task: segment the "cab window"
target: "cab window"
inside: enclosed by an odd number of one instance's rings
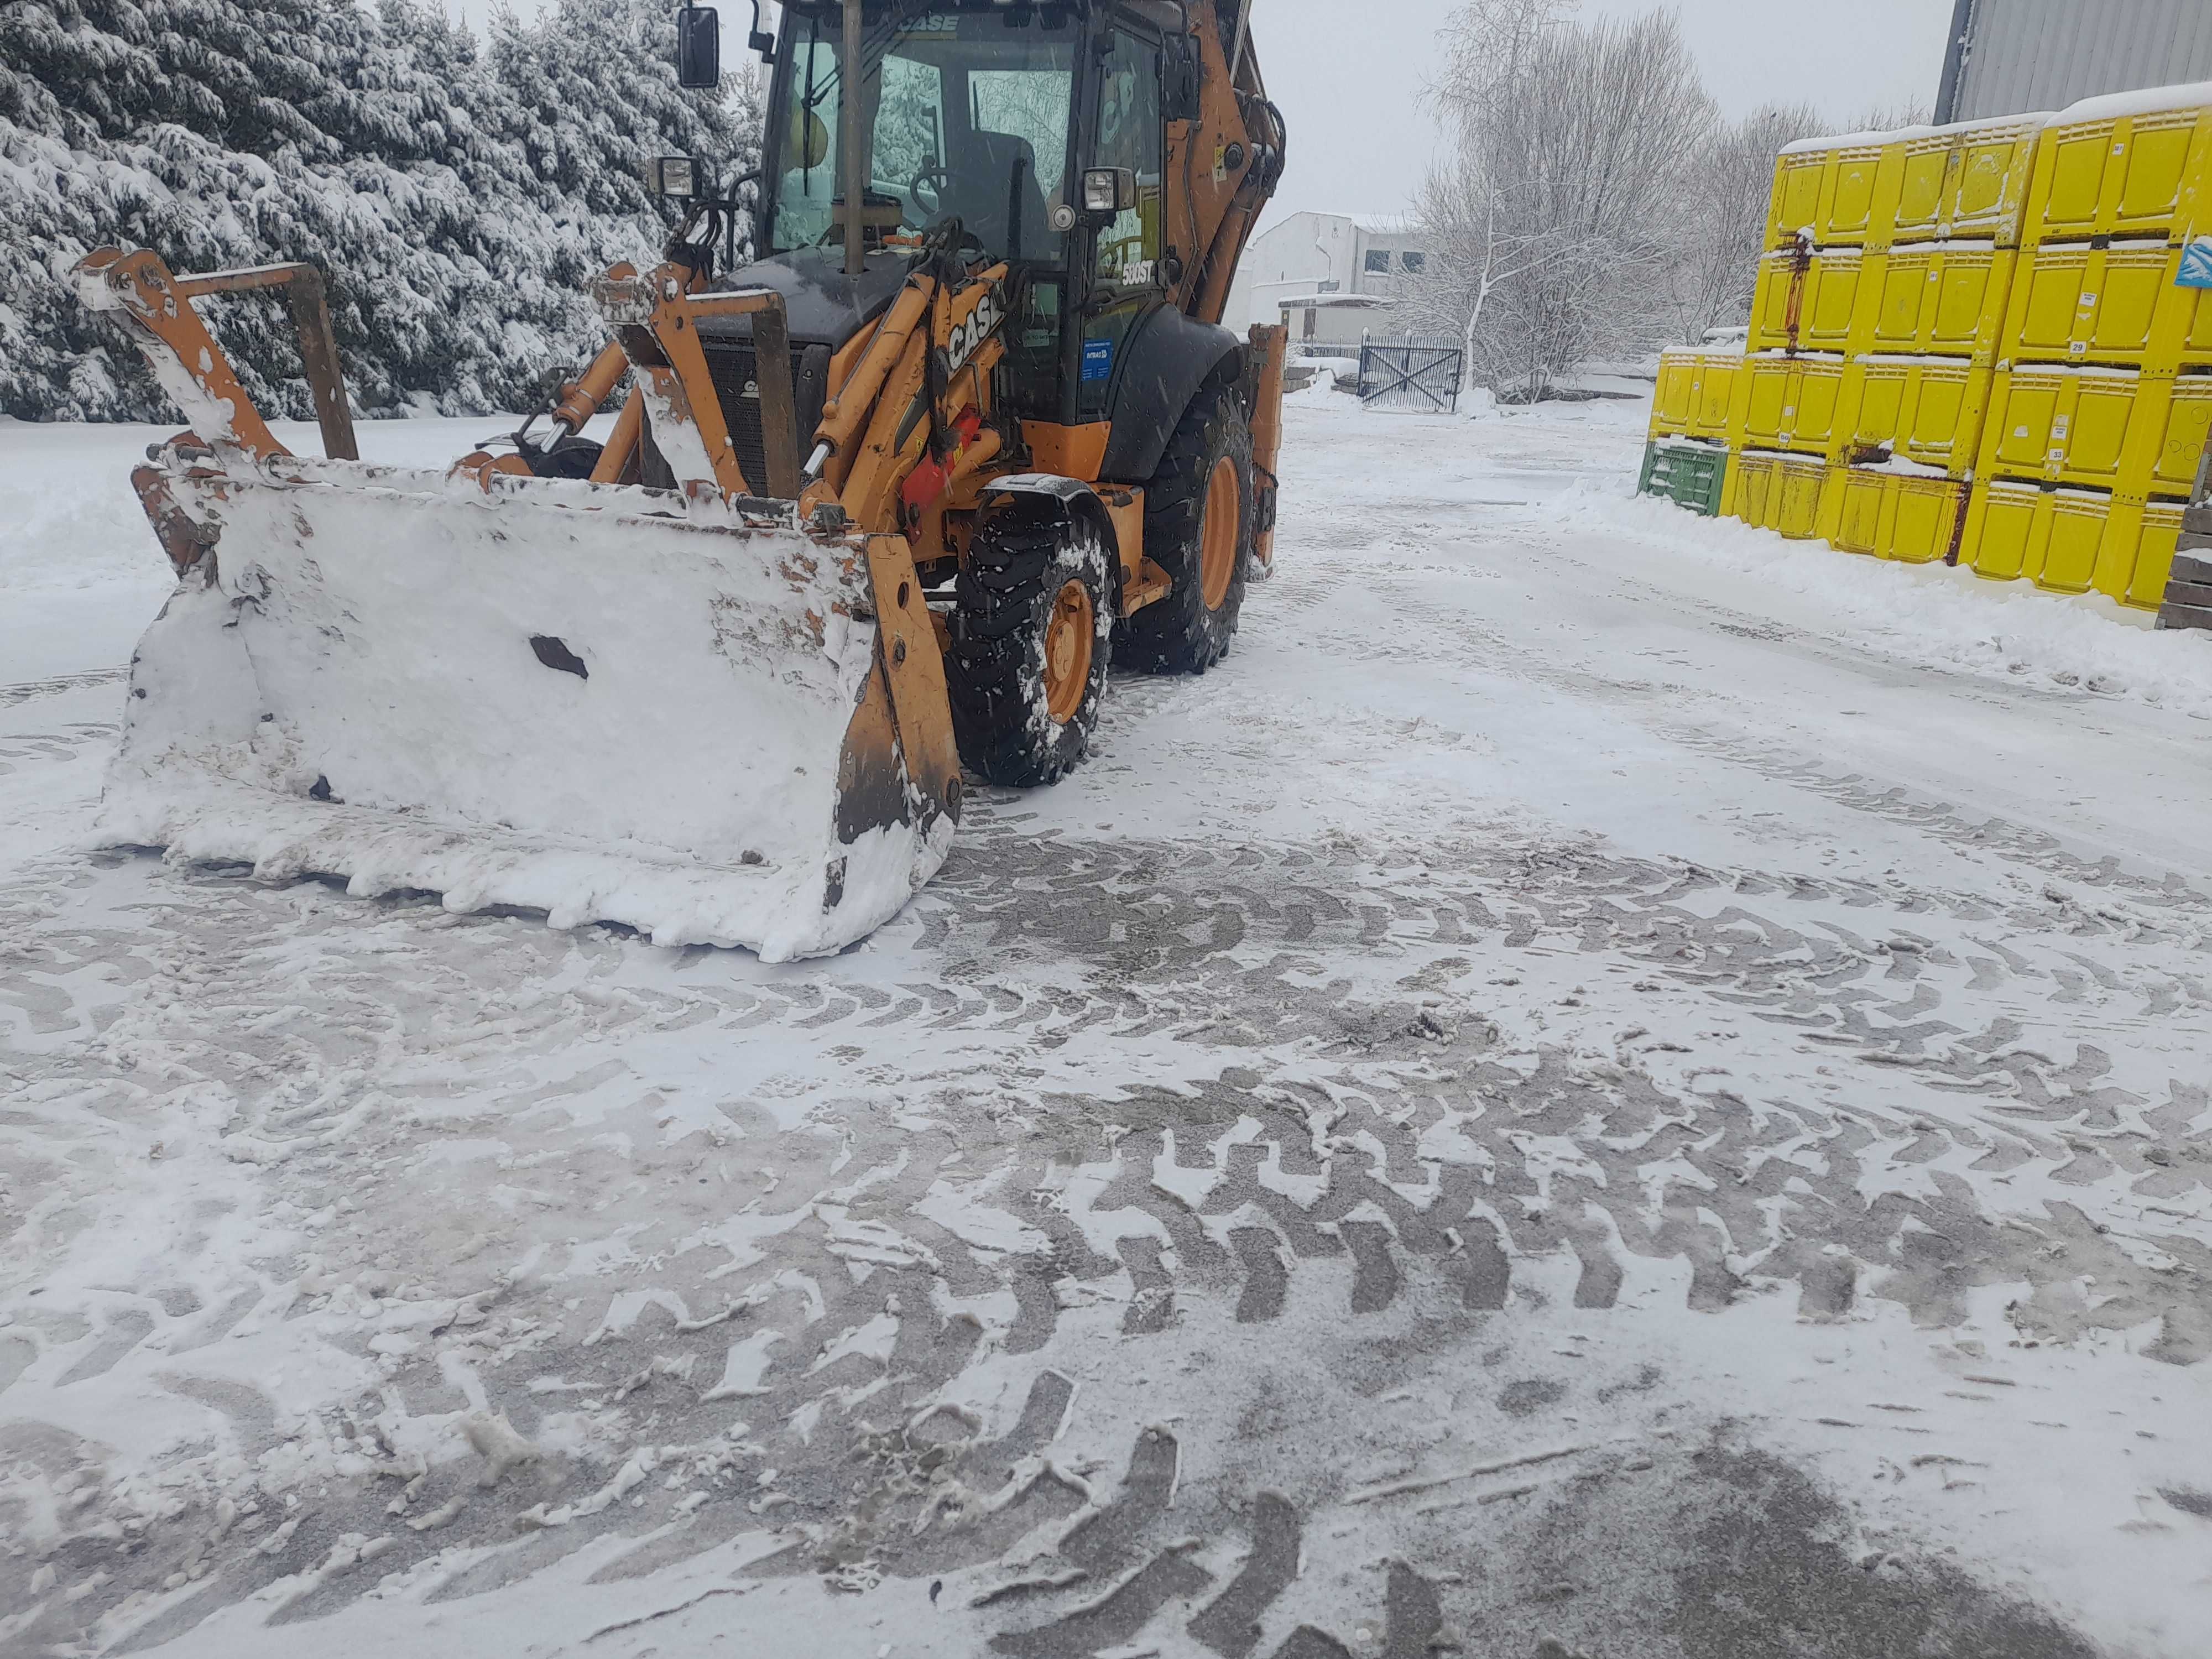
[[[1123,169],[1135,175],[1138,205],[1125,210],[1098,236],[1094,258],[1094,277],[1103,282],[1151,287],[1162,245],[1161,214],[1164,140],[1157,48],[1128,35],[1117,33],[1102,68],[1097,135],[1092,166]]]
[[[1099,68],[1090,167],[1123,169],[1135,177],[1136,203],[1097,234],[1091,260],[1092,300],[1084,329],[1078,403],[1081,418],[1093,421],[1105,415],[1121,350],[1139,319],[1160,300],[1164,130],[1161,114],[1159,48],[1155,42],[1118,30],[1109,36]]]
[[[915,12],[870,29],[864,48],[858,125],[866,146],[865,218],[872,246],[896,238],[911,246],[921,232],[950,218],[958,217],[971,243],[996,257],[1056,263],[1064,258],[1064,238],[1051,224],[1051,209],[1061,199],[1079,27],[1073,17],[994,8],[988,11]],[[802,6],[790,17],[789,64],[778,77],[774,125],[781,163],[770,240],[777,252],[838,244],[842,234],[837,208],[843,187],[844,98],[836,11]]]

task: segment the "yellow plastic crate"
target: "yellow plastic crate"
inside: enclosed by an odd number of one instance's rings
[[[2166,600],[2166,582],[2174,571],[2174,548],[2181,539],[2181,502],[2143,502],[2143,517],[2135,531],[2135,544],[2128,558],[2128,586],[2119,592],[2120,604],[2131,604],[2138,611],[2156,611]]]
[[[1731,448],[1798,452],[1828,456],[1843,442],[1850,429],[1850,412],[1843,404],[1849,375],[1844,360],[1753,353],[1741,359],[1741,380],[1728,436]]]
[[[1661,353],[1649,436],[1652,437],[1686,436],[1719,440],[1727,435],[1735,386],[1742,356],[1739,351],[1677,347]]]
[[[1854,246],[1816,250],[1808,264],[1802,264],[1792,249],[1771,252],[1761,257],[1755,283],[1749,349],[1753,351],[1791,349],[1842,353],[1849,348],[1861,299],[1865,255]]]
[[[2008,308],[2002,355],[2016,362],[2093,362],[2171,372],[2185,367],[2212,367],[2212,306],[2206,303],[2207,290],[2175,286],[2182,251],[2165,244],[2137,241],[2100,247],[2083,244],[2045,244],[2024,253]]]
[[[2038,138],[2047,116],[2033,114],[1967,123],[1936,130],[1902,143],[1899,184],[1887,234],[1871,239],[1880,244],[1988,237],[2002,248],[2019,245],[2033,175]]]
[[[1837,471],[1819,457],[1750,450],[1736,454],[1723,512],[1755,527],[1771,529],[1792,539],[1813,539],[1821,533],[1824,507],[1831,496],[1831,476]]]
[[[1954,532],[1966,507],[1968,484],[1961,480],[1925,478],[1869,468],[1839,468],[1834,487],[1838,496],[1837,521],[1830,539],[1839,549],[1903,562],[1926,563],[1946,558],[1953,546]]]
[[[1653,438],[1686,434],[1694,407],[1695,355],[1690,351],[1662,350],[1659,362],[1648,435]]]
[[[1807,228],[1816,246],[1863,245],[1877,240],[1892,216],[1903,159],[1903,146],[1886,135],[1860,134],[1837,139],[1810,139],[1784,149],[1778,157],[1771,196],[1766,246],[1788,249]]]
[[[2032,483],[1992,479],[1977,483],[1970,507],[1965,561],[1978,575],[1995,580],[2028,579],[2039,586],[2063,592],[2088,592],[2099,564],[2112,507],[2111,496],[2091,491],[2051,489]]]
[[[1961,562],[1993,580],[2026,579],[2047,590],[2071,594],[2096,590],[2131,606],[2155,610],[2161,600],[2181,526],[2182,503],[1987,477],[1973,486]]]
[[[2147,397],[2142,375],[2136,370],[2063,366],[2017,366],[1996,373],[1990,400],[1991,414],[1980,456],[1979,471],[1995,476],[2114,489],[2123,486],[2130,458],[2142,447],[2136,425],[2154,417],[2152,404],[2164,399]]]
[[[2051,118],[2039,140],[2023,237],[2026,243],[2167,232],[2185,224],[2212,151],[2212,110],[2193,103],[2160,110],[2137,107],[2156,99],[2156,92],[2094,98],[2070,106]]]
[[[1693,383],[1694,409],[1686,435],[1723,441],[1729,433],[1736,386],[1741,378],[1744,356],[1741,351],[1709,351],[1704,354]]]
[[[1841,353],[1850,350],[1856,325],[1869,302],[1866,273],[1872,260],[1852,249],[1837,247],[1815,257],[1806,273],[1800,315],[1799,349]]]
[[[1852,346],[1853,352],[1889,355],[1936,355],[1992,360],[2004,334],[2016,253],[1986,242],[1905,244],[1867,257],[1863,288],[1873,296],[1857,307]]]
[[[2170,376],[2102,368],[2020,366],[1997,371],[1990,399],[1991,416],[1979,459],[1979,471],[1995,476],[2112,489],[2135,498],[2191,493],[2212,423],[2212,374]]]
[[[1967,471],[1977,459],[1990,386],[1990,371],[1985,365],[1970,362],[1911,358],[1862,357],[1850,365],[1843,403],[1850,417],[1845,437],[1846,457],[1885,449],[1895,456],[1956,476]]]
[[[1790,338],[1791,301],[1798,285],[1798,263],[1794,251],[1782,250],[1762,254],[1757,264],[1747,349],[1753,352],[1788,348],[1794,343]]]
[[[2148,500],[2144,505],[2127,562],[2127,586],[2117,595],[2125,605],[2154,612],[2163,602],[2183,525],[2184,503],[2177,501]]]
[[[2139,428],[2147,443],[2128,482],[2131,489],[2141,483],[2148,491],[2185,496],[2193,493],[2197,471],[2212,429],[2212,374],[2181,374],[2172,380],[2148,382],[2146,389],[2160,399]]]

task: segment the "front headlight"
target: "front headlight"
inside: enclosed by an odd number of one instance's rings
[[[1089,169],[1083,174],[1083,194],[1085,210],[1093,215],[1113,216],[1124,210],[1123,170],[1110,167]],[[1133,188],[1127,193],[1133,197]]]

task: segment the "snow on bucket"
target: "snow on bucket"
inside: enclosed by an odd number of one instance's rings
[[[261,878],[343,877],[356,896],[428,890],[458,912],[503,905],[546,912],[555,926],[623,922],[666,945],[746,945],[772,961],[834,952],[883,925],[942,864],[957,812],[957,781],[918,789],[900,745],[879,653],[864,543],[800,531],[793,520],[641,489],[495,477],[489,484],[354,464],[172,449],[141,486],[150,507],[183,514],[212,547],[185,575],[135,654],[128,718],[103,802],[102,836],[193,860],[250,862]]]

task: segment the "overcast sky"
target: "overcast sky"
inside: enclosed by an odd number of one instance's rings
[[[1437,150],[1437,133],[1419,97],[1440,26],[1459,4],[1454,0],[1257,0],[1253,24],[1270,94],[1284,109],[1291,132],[1292,160],[1270,216],[1309,209],[1356,213],[1388,213],[1405,208]],[[1830,112],[1838,130],[1856,129],[1870,109],[1933,105],[1954,0],[1675,0],[1685,29],[1712,94],[1727,114],[1741,115],[1765,102],[1807,100]],[[1633,16],[1657,9],[1650,0],[1582,0],[1584,16]],[[727,43],[740,52],[750,9],[746,0],[721,0]],[[480,28],[496,0],[446,0]],[[538,0],[511,0],[525,15],[538,10]]]
[[[1306,210],[1386,213],[1404,208],[1436,151],[1438,135],[1417,95],[1434,57],[1435,35],[1459,0],[1257,0],[1253,25],[1270,94],[1285,111],[1291,135],[1291,164],[1276,198],[1274,214]],[[1809,101],[1836,117],[1838,130],[1852,130],[1869,108],[1934,103],[1954,0],[1677,0],[1676,8],[1711,95],[1733,117],[1769,102]],[[1583,16],[1636,16],[1660,9],[1647,0],[1583,0]]]

